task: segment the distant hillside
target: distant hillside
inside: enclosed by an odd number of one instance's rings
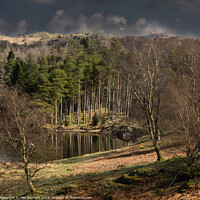
[[[34,33],[27,35],[26,35],[19,37],[12,37],[8,36],[0,35],[0,41],[7,41],[12,44],[15,43],[20,45],[27,44],[27,45],[32,44],[41,40],[46,40],[46,41],[62,38],[68,39],[66,38],[74,38],[72,39],[80,38],[89,37],[93,34],[89,33],[83,34],[65,34],[65,35],[58,33],[53,34],[46,32],[34,32]]]
[[[0,36],[0,59],[2,60],[6,60],[9,50],[10,52],[11,47],[15,53],[15,55],[20,57],[24,59],[28,54],[32,54],[36,58],[41,55],[46,56],[52,52],[54,52],[55,55],[59,55],[61,57],[65,56],[71,40],[78,41],[79,41],[83,38],[87,38],[85,37],[91,38],[97,42],[99,44],[107,43],[108,39],[105,35],[101,34],[93,34],[89,33],[83,34],[67,34],[63,35],[58,33],[52,34],[45,32],[34,32],[34,33],[27,35],[19,37],[12,37],[1,35]]]
[[[37,42],[42,38],[40,37],[25,37],[27,36],[21,37],[13,37],[5,36],[1,35],[0,38],[1,42],[3,39],[3,41],[7,41],[11,43],[15,43],[20,45],[25,44],[31,44],[35,42]]]
[[[32,54],[36,58],[39,56],[46,56],[52,53],[55,55],[60,57],[61,59],[65,57],[70,47],[71,39],[79,43],[83,38],[91,38],[96,43],[102,47],[108,47],[110,43],[111,39],[105,35],[100,33],[94,34],[90,33],[82,34],[60,34],[58,33],[52,34],[45,32],[34,32],[34,33],[27,35],[19,37],[11,37],[0,35],[0,60],[6,60],[9,50],[10,52],[11,47],[15,53],[15,55],[20,57],[24,59],[28,54]],[[193,41],[200,41],[196,39],[190,39],[178,37],[168,34],[151,34],[144,36],[139,37],[133,36],[126,36],[121,38],[123,48],[132,51],[134,46],[139,46],[153,39],[158,39],[163,42],[163,45],[169,46],[173,43],[181,43],[188,40]]]
[[[175,35],[168,33],[150,33],[152,34],[142,35],[141,37],[150,39],[159,38],[167,38],[165,39],[170,38],[180,38],[180,36]]]

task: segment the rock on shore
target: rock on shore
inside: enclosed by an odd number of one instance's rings
[[[123,125],[115,124],[114,125],[105,127],[102,127],[101,131],[99,133],[101,134],[113,136],[125,141],[133,141],[133,142],[137,141],[137,139],[143,136],[148,134],[147,131],[143,130],[140,128],[136,126]]]

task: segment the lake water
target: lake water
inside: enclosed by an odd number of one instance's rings
[[[51,137],[52,143],[58,148],[56,148],[58,152],[57,153],[58,157],[62,159],[64,158],[68,158],[97,152],[108,151],[113,149],[117,149],[128,146],[130,142],[126,142],[116,138],[112,138],[109,136],[105,136],[97,134],[83,133],[62,133],[60,134],[53,134]]]
[[[53,158],[56,159],[61,159],[73,157],[77,156],[81,156],[85,154],[89,154],[97,152],[107,151],[115,149],[119,149],[123,147],[129,146],[129,142],[126,142],[119,139],[97,134],[85,133],[73,133],[63,132],[61,133],[57,133],[50,135],[48,141],[47,145],[48,147],[50,142],[52,147],[53,145],[53,154],[55,154]],[[4,145],[0,145],[0,162],[7,162],[11,161],[9,154],[8,149],[6,149]],[[18,159],[14,157],[12,156],[12,161],[17,161]]]

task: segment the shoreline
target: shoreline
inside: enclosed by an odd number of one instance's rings
[[[89,130],[75,129],[69,129],[59,128],[54,130],[57,132],[67,132],[82,133],[100,133],[101,129],[95,129]]]

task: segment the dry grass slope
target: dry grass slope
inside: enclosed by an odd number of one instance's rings
[[[156,155],[151,143],[147,138],[143,138],[136,144],[122,149],[96,153],[73,158],[55,161],[37,175],[34,182],[38,192],[35,196],[61,196],[63,197],[68,195],[86,197],[92,196],[94,200],[107,199],[125,199],[123,200],[134,199],[200,199],[200,193],[199,178],[198,176],[188,181],[176,181],[172,184],[171,184],[177,172],[186,168],[186,165],[179,156],[184,156],[184,148],[180,136],[168,135],[162,138],[161,146],[165,160],[160,163],[156,162]],[[26,189],[24,186],[24,182],[21,176],[23,172],[15,166],[2,165],[0,173],[0,196],[19,195],[26,194]],[[121,177],[125,177],[125,184],[114,182]],[[149,174],[142,176],[134,175],[138,170],[142,174]],[[131,184],[126,184],[126,180],[131,181]],[[200,177],[200,169],[198,172]],[[180,172],[184,175],[184,172]]]

